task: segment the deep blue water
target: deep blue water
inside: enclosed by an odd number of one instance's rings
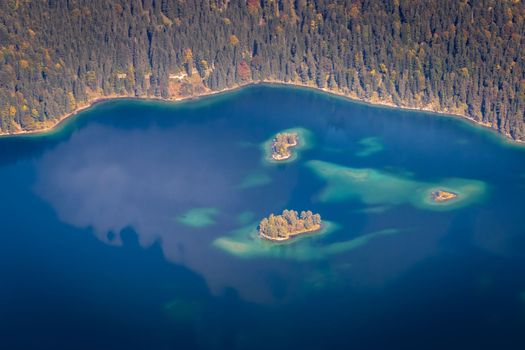
[[[525,148],[510,144],[497,135],[456,118],[367,106],[308,90],[261,86],[178,104],[143,101],[115,101],[99,104],[63,124],[57,131],[46,135],[0,138],[0,349],[275,349],[318,348],[387,349],[525,349],[525,204]],[[338,226],[328,235],[305,237],[290,244],[264,248],[256,254],[232,254],[215,243],[224,236],[260,247],[253,237],[244,239],[236,230],[284,209],[313,210]],[[435,209],[414,204],[415,192],[409,191],[392,197],[387,191],[399,189],[398,180],[439,185],[451,177],[482,184],[482,192],[463,205]],[[356,169],[370,169],[389,175],[389,179],[367,187],[366,193],[337,199],[327,195],[332,182],[313,172],[314,161]],[[310,148],[301,150],[296,161],[285,164],[266,164],[260,145],[282,129],[302,127],[311,132]],[[199,207],[208,213],[193,226],[182,219]],[[340,183],[335,194],[348,190]]]

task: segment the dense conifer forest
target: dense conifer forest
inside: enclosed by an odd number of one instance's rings
[[[6,133],[34,130],[54,125],[58,119],[96,98],[118,96],[154,97],[171,99],[197,95],[259,81],[276,81],[308,85],[328,89],[367,101],[428,109],[464,115],[516,139],[525,140],[525,3],[521,0],[206,0],[1,0],[0,5],[0,131]]]

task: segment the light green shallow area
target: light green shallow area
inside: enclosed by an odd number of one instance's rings
[[[422,209],[437,210],[448,210],[460,208],[480,200],[487,191],[486,184],[482,181],[470,179],[450,178],[434,183],[419,181],[406,174],[399,174],[368,168],[353,168],[323,161],[313,160],[305,163],[317,176],[326,181],[326,185],[320,193],[319,198],[322,202],[336,202],[354,199],[360,200],[365,204],[371,206],[398,205],[407,203]],[[437,202],[432,200],[431,193],[437,190],[442,190],[456,193],[457,197],[449,201]]]
[[[255,217],[255,214],[251,211],[247,210],[240,213],[237,217],[237,222],[242,225],[246,225],[253,221]]]
[[[389,210],[390,208],[391,207],[386,205],[382,206],[380,205],[378,206],[372,206],[359,209],[355,211],[356,213],[369,214],[380,214],[385,212]]]
[[[324,253],[328,255],[331,254],[337,254],[355,249],[364,246],[373,240],[383,237],[388,236],[392,236],[398,234],[402,232],[401,230],[397,229],[390,228],[374,232],[359,236],[355,238],[345,241],[333,243],[323,248]]]
[[[397,229],[387,229],[370,233],[343,241],[323,245],[321,239],[332,232],[342,229],[340,225],[329,221],[323,220],[323,227],[321,231],[309,235],[305,235],[294,238],[284,242],[273,242],[262,239],[258,236],[256,222],[238,229],[225,236],[216,239],[213,243],[214,246],[234,256],[242,258],[273,257],[299,261],[316,260],[323,259],[333,255],[349,251],[361,247],[374,240],[384,236],[389,236],[403,232]]]
[[[314,146],[314,138],[313,133],[309,130],[301,127],[297,127],[279,131],[279,133],[297,133],[298,137],[298,145],[291,149],[292,156],[285,160],[281,160],[277,161],[272,158],[272,143],[275,136],[274,135],[266,141],[260,145],[263,155],[263,164],[283,164],[292,162],[298,159],[301,151],[305,150],[310,149]]]
[[[525,307],[525,291],[524,291],[520,293],[519,298],[520,300],[523,304]]]
[[[384,147],[379,138],[375,137],[369,137],[362,139],[358,142],[362,149],[357,152],[356,151],[356,156],[361,157],[367,157],[379,152],[383,150]]]
[[[176,218],[177,222],[178,222],[188,227],[195,228],[202,228],[211,226],[215,224],[215,218],[219,212],[219,210],[215,208],[193,208],[186,212]]]
[[[204,310],[204,306],[198,301],[184,299],[180,298],[181,299],[175,299],[170,301],[164,305],[164,308],[173,320],[180,323],[187,323],[192,321],[196,321],[201,315]]]
[[[323,220],[323,226],[321,230],[314,233],[298,236],[284,242],[272,242],[260,238],[257,231],[258,222],[250,224],[235,230],[226,236],[220,237],[213,242],[214,246],[232,255],[244,258],[269,256],[285,258],[295,260],[308,260],[320,257],[318,253],[308,244],[339,229],[339,225],[335,223]]]
[[[260,172],[254,172],[245,177],[239,185],[238,188],[241,189],[247,189],[255,187],[263,186],[270,183],[272,180],[270,176],[264,173]]]

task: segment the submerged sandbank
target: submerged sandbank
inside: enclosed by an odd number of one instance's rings
[[[319,195],[319,199],[323,202],[336,202],[354,199],[360,200],[365,204],[370,206],[397,205],[406,203],[422,209],[435,210],[449,210],[459,208],[470,204],[480,199],[486,191],[486,184],[482,181],[471,179],[450,178],[434,183],[419,181],[406,174],[398,174],[370,168],[354,168],[318,160],[312,160],[305,164],[319,177],[327,183]],[[433,201],[432,193],[437,191],[444,191],[456,194],[457,197],[449,201]]]

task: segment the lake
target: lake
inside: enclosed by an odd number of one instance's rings
[[[6,349],[258,349],[333,348],[370,349],[525,349],[525,147],[514,145],[492,132],[454,117],[370,106],[306,89],[285,87],[253,86],[236,91],[180,103],[127,100],[100,103],[67,121],[50,134],[0,138],[0,239],[0,347]],[[264,217],[287,209],[319,212],[326,224],[323,232],[279,244],[260,240],[255,233],[258,222]],[[302,143],[290,162],[269,162],[265,147],[276,133],[288,129],[298,130]],[[455,200],[435,204],[429,195],[440,188],[459,194]]]

